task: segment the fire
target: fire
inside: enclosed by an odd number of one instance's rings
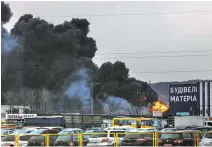
[[[154,102],[152,106],[150,108],[150,112],[155,111],[159,111],[164,112],[168,111],[169,107],[168,105],[161,101],[158,101]]]

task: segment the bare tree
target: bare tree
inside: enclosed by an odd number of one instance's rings
[[[52,95],[51,95],[50,91],[46,89],[42,89],[41,91],[40,89],[40,95],[39,93],[40,97],[40,107],[41,113],[46,113],[50,111],[51,109],[51,99],[50,99]]]
[[[144,109],[145,111],[144,106],[140,105],[138,106],[130,106],[128,109],[128,111],[129,115],[133,115],[137,116],[144,115],[145,114]]]
[[[35,94],[36,90],[27,88],[24,88],[23,91],[24,91],[24,95],[23,99],[24,99],[26,105],[28,105],[33,112],[35,109],[36,108],[34,108],[36,96]]]
[[[13,106],[17,105],[18,101],[20,97],[20,94],[16,92],[10,91],[6,92],[4,92],[3,95],[6,101],[6,102],[10,107],[10,112],[11,114],[11,110]]]

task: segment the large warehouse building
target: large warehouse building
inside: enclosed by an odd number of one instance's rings
[[[169,85],[169,99],[170,111],[171,115],[175,116],[178,115],[192,115],[199,116],[197,115],[206,116],[212,117],[212,81],[206,81],[208,82],[203,81],[205,82],[199,82],[195,84],[181,84]]]

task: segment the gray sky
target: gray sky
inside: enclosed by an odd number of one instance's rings
[[[212,19],[212,2],[110,2],[37,2],[28,2],[9,2],[14,15],[10,21],[6,26],[7,29],[11,29],[20,16],[24,14],[29,13],[44,19],[52,23],[57,24],[70,20],[74,17],[81,18],[87,18],[90,23],[90,35],[96,40],[98,49],[94,62],[100,65],[104,62],[109,61],[113,62],[117,60],[124,61],[130,70],[130,75],[145,81],[151,80],[152,82],[197,79],[212,79],[212,72],[191,72],[147,73],[135,73],[138,72],[185,71],[202,70],[212,70]],[[143,58],[141,57],[148,57],[150,56],[179,56],[177,57]],[[210,52],[196,52],[178,53],[181,51],[202,51],[211,50]],[[177,53],[147,53],[145,52],[179,52]],[[141,15],[113,15],[113,14],[143,14]],[[109,16],[97,16],[100,14],[112,14]],[[193,13],[196,11],[211,11],[209,12]],[[190,12],[188,13],[169,13],[170,12]],[[168,13],[170,14],[149,14],[151,13]],[[135,53],[133,54],[119,54],[121,53]],[[191,55],[205,55],[203,56],[189,56]],[[117,54],[107,54],[109,53],[119,53]],[[128,57],[126,58],[119,58],[121,57]]]

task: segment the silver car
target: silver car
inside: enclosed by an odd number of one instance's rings
[[[210,131],[206,133],[203,137],[200,143],[200,146],[204,147],[208,146],[212,146],[212,131]]]
[[[93,132],[89,138],[88,137],[88,142],[87,146],[101,146],[99,145],[108,146],[114,146],[115,142],[115,136],[113,135],[118,134],[118,140],[117,140],[119,144],[122,141],[126,134],[125,133],[129,131],[125,130],[105,130],[103,131],[97,131]]]

